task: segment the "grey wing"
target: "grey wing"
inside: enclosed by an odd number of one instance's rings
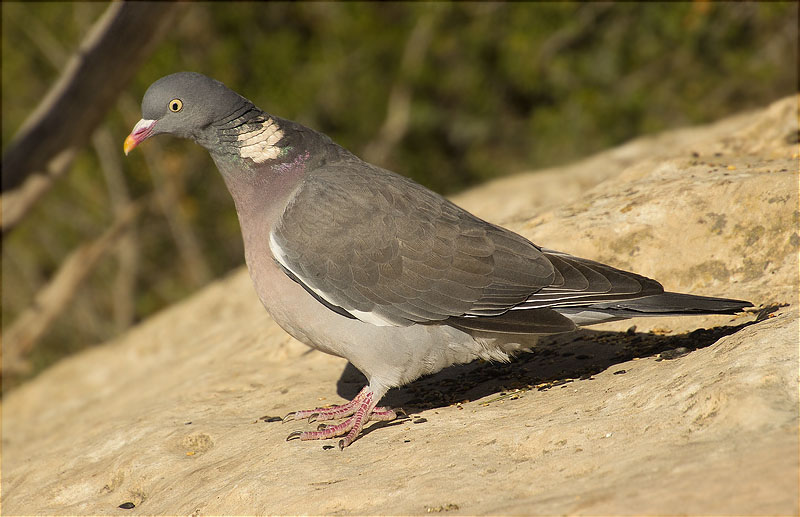
[[[543,255],[553,264],[555,276],[551,284],[531,294],[527,299],[511,308],[500,316],[484,318],[464,317],[452,319],[451,325],[468,330],[513,333],[534,333],[541,334],[564,332],[565,322],[571,326],[610,321],[643,314],[639,300],[659,299],[664,292],[662,285],[656,281],[634,273],[620,270],[604,264],[548,249],[542,249]]]
[[[558,275],[550,260],[531,242],[516,234],[479,219],[434,193],[403,177],[361,162],[347,162],[323,167],[312,172],[302,183],[270,236],[272,252],[286,273],[332,310],[373,324],[401,326],[465,318],[483,319],[504,314],[552,283]]]
[[[299,188],[270,237],[271,250],[285,272],[327,307],[344,315],[378,325],[400,325],[440,322],[471,331],[545,334],[571,330],[593,311],[607,312],[606,304],[663,294],[663,287],[656,281],[603,264],[551,250],[543,250],[521,236],[477,218],[438,195],[403,177],[356,161],[326,166],[313,172]]]

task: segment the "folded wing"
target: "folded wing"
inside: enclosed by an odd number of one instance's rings
[[[284,271],[331,311],[377,325],[446,324],[472,331],[545,334],[571,330],[577,325],[627,317],[637,311],[650,313],[671,312],[666,307],[688,301],[689,295],[666,297],[662,286],[656,281],[603,264],[551,250],[543,250],[521,236],[477,218],[438,195],[401,176],[353,159],[319,168],[308,175],[288,205],[280,221],[270,235],[270,249]],[[720,306],[699,303],[707,309]]]

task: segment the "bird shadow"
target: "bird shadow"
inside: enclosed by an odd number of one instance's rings
[[[721,326],[674,335],[636,332],[634,326],[626,332],[599,331],[583,329],[567,334],[543,337],[531,352],[519,354],[510,364],[477,360],[467,364],[451,366],[437,373],[423,377],[405,386],[390,390],[380,404],[402,409],[409,415],[422,411],[480,399],[492,395],[504,397],[515,390],[547,390],[579,380],[592,381],[593,376],[614,366],[634,359],[656,356],[657,361],[674,359],[711,345],[720,339],[766,319],[773,312],[778,310],[777,306],[763,309],[753,321],[730,326]],[[352,399],[367,382],[363,374],[348,362],[337,382],[337,392],[343,399]],[[617,369],[613,374],[625,374],[625,369]]]

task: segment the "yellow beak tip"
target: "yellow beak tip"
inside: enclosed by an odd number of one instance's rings
[[[136,140],[130,135],[125,139],[123,146],[123,150],[125,155],[127,156],[131,150],[135,148],[137,144]]]

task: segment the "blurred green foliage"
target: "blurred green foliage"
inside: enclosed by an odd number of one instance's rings
[[[139,117],[138,102],[150,82],[169,73],[188,69],[215,76],[272,114],[298,121],[330,135],[336,141],[360,155],[375,142],[385,120],[392,90],[407,94],[407,124],[378,163],[446,194],[502,175],[563,163],[647,133],[715,120],[727,114],[763,105],[797,90],[797,3],[455,3],[191,3],[104,122],[119,144]],[[3,245],[3,321],[5,326],[31,302],[72,248],[100,234],[113,219],[106,182],[93,150],[89,147],[77,159],[69,176],[57,185]],[[2,2],[2,140],[4,148],[56,78],[61,68],[108,4],[85,2]],[[238,227],[228,194],[204,151],[188,142],[163,137],[146,143],[122,163],[131,197],[145,196],[158,180],[176,191],[179,213],[196,235],[202,263],[215,276],[243,263]],[[137,321],[195,290],[204,279],[192,276],[175,251],[175,234],[155,210],[140,218],[137,234],[138,262],[134,300]],[[111,337],[122,330],[112,323],[112,285],[119,268],[110,254],[34,353],[37,370],[72,352]],[[158,157],[157,167],[147,167],[145,153]]]

